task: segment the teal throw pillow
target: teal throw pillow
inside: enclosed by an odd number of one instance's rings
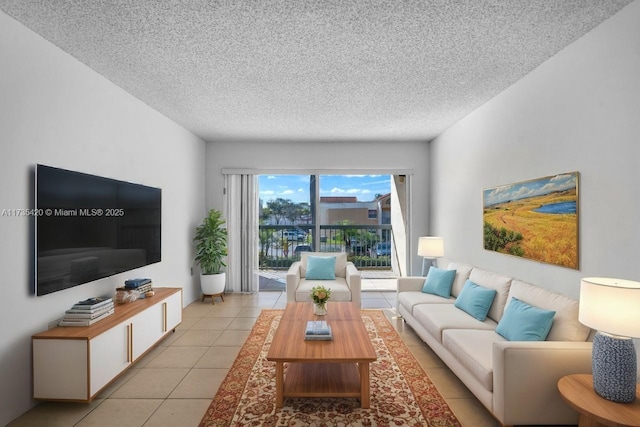
[[[448,299],[451,295],[451,290],[456,273],[456,270],[446,270],[435,267],[431,267],[428,272],[422,291],[423,292],[437,295]]]
[[[544,341],[550,331],[555,313],[555,311],[541,309],[530,305],[515,298],[512,298],[496,328],[496,332],[505,338],[510,341]]]
[[[309,280],[335,280],[335,273],[336,257],[321,257],[309,256],[307,259],[307,271],[305,277]]]
[[[497,292],[495,289],[490,289],[482,287],[467,279],[463,288],[455,301],[454,306],[464,311],[480,321],[484,321],[486,318]]]

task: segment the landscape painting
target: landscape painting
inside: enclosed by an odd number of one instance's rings
[[[578,172],[570,172],[483,190],[484,249],[574,269],[578,269]]]

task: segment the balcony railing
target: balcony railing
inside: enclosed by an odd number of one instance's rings
[[[391,225],[321,225],[317,231],[314,225],[259,225],[259,249],[260,269],[287,269],[295,261],[300,260],[300,253],[306,251],[333,252],[347,252],[349,261],[353,262],[359,269],[375,269],[390,270],[392,265],[391,260],[392,253],[391,230]]]

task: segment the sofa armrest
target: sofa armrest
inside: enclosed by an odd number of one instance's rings
[[[287,302],[295,302],[295,292],[300,283],[301,277],[301,265],[302,265],[300,261],[295,261],[290,267],[287,272],[286,277],[286,290]]]
[[[592,342],[540,341],[508,341],[493,343],[493,412],[503,425],[534,424],[556,424],[563,420],[562,424],[577,424],[578,415],[564,401],[558,391],[557,384],[560,378],[567,375],[579,373],[591,373],[592,365]]]
[[[425,277],[419,276],[411,276],[407,277],[399,277],[397,280],[397,293],[411,291],[421,291],[424,285],[425,281]]]
[[[360,271],[356,268],[353,262],[348,262],[346,268],[346,282],[351,292],[351,301],[357,308],[361,308],[361,275]]]

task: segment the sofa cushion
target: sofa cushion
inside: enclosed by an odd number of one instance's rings
[[[451,290],[453,282],[455,278],[456,272],[455,270],[446,270],[435,267],[431,267],[426,277],[422,292],[438,295],[444,298],[449,298],[451,295]]]
[[[332,301],[341,302],[347,302],[351,301],[351,291],[344,278],[336,277],[336,279],[329,283],[323,280],[313,280],[301,279],[300,283],[295,292],[295,301],[312,301],[311,292],[312,294],[312,288],[318,286],[323,286],[331,290],[331,296],[328,303]]]
[[[409,312],[413,314],[413,311],[416,306],[424,304],[440,304],[440,303],[453,305],[456,299],[452,297],[448,298],[444,298],[433,294],[424,293],[420,291],[409,291],[405,292],[401,292],[397,295],[398,303],[406,308]]]
[[[505,338],[510,341],[544,341],[550,331],[555,313],[554,311],[537,308],[521,301],[516,298],[511,298],[503,316],[496,328],[496,332]]]
[[[327,257],[311,256],[307,258],[307,271],[305,277],[310,280],[335,280],[335,273],[336,257],[334,256]]]
[[[473,268],[471,265],[458,262],[450,262],[447,267],[447,269],[452,270],[456,270],[456,276],[453,283],[451,291],[451,295],[457,297],[460,293],[463,288],[466,281],[469,277],[470,273]]]
[[[505,339],[493,331],[489,330],[480,331],[476,330],[454,329],[449,329],[444,331],[442,341],[443,345],[488,391],[493,391],[493,342],[505,341]]]
[[[499,322],[503,314],[509,293],[509,290],[512,278],[507,276],[475,267],[470,273],[469,280],[483,287],[496,290],[496,295],[487,317]]]
[[[558,293],[515,279],[514,279],[511,285],[509,296],[514,297],[531,305],[545,309],[557,311],[552,326],[547,337],[547,341],[586,341],[591,331],[588,327],[579,322],[578,317],[579,305],[578,301]]]
[[[336,257],[335,274],[336,277],[346,277],[347,254],[342,252],[301,252],[301,277],[306,277],[308,258],[310,256],[314,256],[329,257],[334,256]]]
[[[416,319],[437,341],[441,342],[443,331],[449,329],[465,329],[488,330],[494,330],[496,326],[496,322],[488,318],[483,321],[479,321],[456,307],[452,304],[422,304],[414,306],[413,315]]]
[[[464,311],[480,321],[484,321],[496,295],[496,290],[482,287],[468,280],[465,285],[465,286],[453,305],[458,308]]]

